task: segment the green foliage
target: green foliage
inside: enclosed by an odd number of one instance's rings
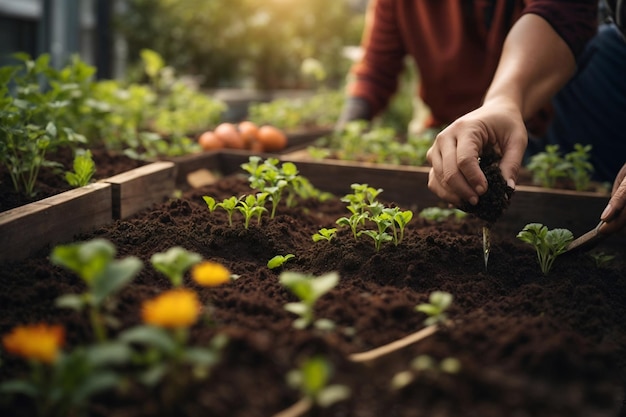
[[[420,304],[416,306],[416,311],[424,313],[429,317],[423,323],[428,326],[443,323],[447,320],[447,316],[446,312],[452,303],[454,297],[449,293],[441,291],[434,291],[429,296],[429,302]]]
[[[308,399],[313,403],[323,408],[328,407],[338,402],[348,398],[351,394],[349,387],[337,384],[329,384],[332,374],[332,369],[331,365],[327,359],[321,356],[315,356],[305,360],[299,368],[289,372],[287,376],[288,384],[292,387],[300,390],[303,397]]]
[[[202,261],[202,256],[196,253],[189,251],[184,248],[179,246],[175,246],[168,249],[167,251],[153,254],[150,259],[151,263],[156,270],[166,275],[174,287],[180,287],[183,283],[183,277],[186,271],[194,265]]]
[[[570,230],[559,228],[550,230],[545,226],[539,223],[529,223],[517,235],[518,238],[534,247],[537,253],[539,265],[544,275],[549,273],[555,260],[558,256],[566,251],[568,245],[573,240],[573,236]]]
[[[191,74],[202,74],[204,87],[229,87],[246,83],[258,89],[293,88],[320,84],[318,80],[300,70],[305,59],[316,58],[325,70],[325,84],[337,85],[343,82],[351,61],[340,59],[344,45],[359,45],[364,15],[352,12],[345,1],[325,0],[302,2],[231,0],[226,8],[222,2],[199,0],[131,0],[126,3],[127,11],[118,17],[117,26],[128,44],[130,57],[138,57],[142,49],[148,48],[156,51],[179,72]]]
[[[124,344],[116,342],[108,342],[90,346],[81,346],[76,348],[69,353],[62,353],[56,361],[48,367],[41,363],[30,363],[31,375],[25,378],[5,381],[0,384],[0,393],[11,396],[16,395],[22,395],[32,399],[37,411],[37,415],[44,416],[55,416],[86,415],[89,401],[93,396],[104,393],[117,387],[125,380],[118,367],[131,362],[132,352],[129,347]]]
[[[341,217],[335,222],[341,226],[346,226],[350,228],[355,239],[358,240],[359,236],[364,235],[370,237],[374,242],[376,251],[380,250],[382,244],[386,242],[393,242],[396,246],[403,241],[405,227],[413,217],[413,213],[409,210],[403,211],[396,207],[386,207],[381,203],[375,200],[382,191],[382,189],[375,189],[366,184],[355,184],[350,185],[354,192],[342,197],[342,201],[349,203],[347,207],[351,214],[351,217]],[[371,223],[374,223],[375,229],[362,229]],[[391,229],[391,234],[386,231]]]
[[[335,131],[317,141],[316,146],[329,148],[330,156],[338,159],[402,165],[423,166],[426,162],[426,154],[433,142],[437,132],[434,130],[425,132],[419,135],[411,134],[404,140],[400,138],[398,131],[390,127],[372,126],[365,120],[357,120],[346,123],[342,130]]]
[[[325,240],[329,242],[335,237],[337,230],[337,228],[321,228],[317,233],[312,236],[312,241],[317,242],[321,240]]]
[[[461,368],[461,364],[459,360],[453,357],[447,357],[439,361],[429,355],[419,355],[411,361],[409,370],[403,371],[395,374],[391,382],[391,387],[394,389],[401,389],[408,385],[414,381],[418,373],[428,373],[436,377],[441,374],[456,374],[460,372]]]
[[[452,208],[429,207],[420,211],[418,216],[427,220],[438,222],[441,222],[446,220],[452,216],[457,221],[462,219],[466,217],[467,213],[461,210]]]
[[[50,258],[52,263],[63,267],[77,274],[87,285],[87,291],[83,294],[78,295],[74,294],[64,295],[57,299],[57,306],[79,310],[88,307],[92,326],[97,339],[101,341],[106,340],[106,330],[105,325],[107,321],[114,323],[102,311],[106,301],[128,284],[143,267],[142,261],[135,257],[130,257],[120,260],[115,260],[116,249],[109,241],[97,238],[89,241],[57,246],[53,248]]]
[[[346,94],[341,90],[320,90],[310,97],[306,98],[280,98],[264,103],[252,103],[248,110],[248,119],[259,125],[269,124],[284,130],[293,130],[305,127],[333,127],[340,116]]]
[[[244,228],[247,229],[249,228],[250,221],[252,217],[257,216],[258,221],[260,222],[261,215],[263,212],[267,212],[267,210],[263,205],[265,201],[266,193],[260,193],[256,195],[248,195],[241,199],[240,199],[238,204],[236,208],[243,214],[244,218]]]
[[[600,268],[606,266],[612,262],[615,258],[615,256],[613,255],[607,254],[603,252],[592,252],[588,255],[590,255],[594,261],[595,265]]]
[[[565,155],[565,160],[570,164],[569,177],[573,181],[575,189],[578,191],[582,191],[588,189],[592,174],[594,171],[594,167],[589,161],[590,157],[591,145],[584,146],[578,143],[574,145],[574,151],[571,152]]]
[[[277,255],[270,259],[267,264],[268,268],[273,269],[280,267],[286,262],[291,259],[295,258],[295,255],[291,254],[286,254],[288,255]]]
[[[65,173],[65,178],[69,185],[76,187],[80,187],[88,185],[96,171],[96,167],[92,157],[91,151],[87,150],[82,152],[77,151],[73,163],[73,172],[69,171]]]
[[[319,298],[334,288],[339,283],[339,277],[338,273],[334,272],[327,273],[320,276],[309,275],[297,272],[291,272],[287,271],[282,273],[279,278],[280,283],[287,288],[300,299],[300,302],[287,303],[285,306],[286,310],[299,316],[293,323],[294,327],[298,329],[304,329],[311,325],[319,329],[328,329],[335,326],[330,320],[320,319],[315,320],[314,311],[315,304]]]
[[[86,142],[85,137],[73,130],[84,115],[81,110],[86,101],[84,85],[91,74],[81,62],[74,58],[71,64],[62,70],[55,70],[49,65],[50,57],[45,54],[34,60],[25,54],[15,54],[20,64],[2,68],[0,72],[0,163],[7,167],[15,190],[28,196],[35,195],[35,184],[41,167],[55,165],[46,159],[47,152],[56,150],[62,147],[73,147],[77,144]]]

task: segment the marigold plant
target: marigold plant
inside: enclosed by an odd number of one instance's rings
[[[171,328],[182,328],[191,326],[196,322],[200,313],[201,306],[196,293],[187,289],[175,289],[163,293],[155,298],[144,302],[142,306],[142,318],[145,323],[160,327]]]
[[[219,263],[209,261],[205,261],[195,265],[192,269],[192,279],[200,285],[209,287],[221,285],[230,281],[231,273],[226,267]]]
[[[57,358],[61,347],[64,341],[65,332],[63,327],[57,325],[37,324],[16,326],[12,331],[3,337],[2,342],[5,349],[10,353],[29,359],[31,359],[45,363],[53,363]]]

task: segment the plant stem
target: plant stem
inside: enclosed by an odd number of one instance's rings
[[[390,343],[368,351],[352,354],[348,358],[354,362],[365,362],[373,360],[379,357],[400,349],[417,342],[435,333],[438,329],[439,325],[432,325],[423,328],[420,330],[403,338],[397,340]]]

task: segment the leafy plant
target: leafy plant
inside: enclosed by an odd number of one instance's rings
[[[219,207],[223,209],[227,212],[229,226],[233,227],[232,217],[235,210],[239,203],[240,199],[234,196],[224,199],[221,203],[217,203],[213,197],[207,196],[202,196],[209,209],[211,213],[212,212]]]
[[[268,211],[263,205],[265,199],[266,193],[259,193],[259,198],[257,198],[257,195],[248,195],[244,198],[240,200],[236,208],[243,214],[244,218],[244,225],[245,229],[249,229],[250,220],[256,215],[259,222],[262,213]]]
[[[615,256],[613,255],[607,254],[603,252],[592,252],[588,255],[590,255],[594,261],[596,266],[600,268],[605,266],[614,260]]]
[[[537,153],[531,157],[526,167],[532,174],[534,182],[548,188],[554,188],[557,180],[568,176],[571,166],[570,162],[566,161],[560,154],[558,145],[546,145],[545,151]]]
[[[400,389],[408,385],[414,381],[418,373],[423,372],[427,372],[436,375],[443,373],[448,374],[457,374],[461,368],[461,363],[457,358],[451,357],[447,357],[439,361],[429,355],[420,355],[411,360],[410,369],[395,374],[392,380],[391,385],[393,389]]]
[[[335,272],[331,272],[317,277],[297,272],[285,271],[279,277],[280,283],[287,288],[300,299],[300,302],[293,302],[285,304],[285,309],[290,312],[299,316],[293,323],[294,327],[298,329],[304,329],[311,325],[319,329],[329,329],[334,327],[334,323],[327,319],[315,319],[314,312],[315,304],[319,298],[335,287],[339,281],[339,275]]]
[[[50,258],[52,263],[63,267],[77,274],[87,286],[87,291],[83,294],[68,294],[57,298],[57,305],[61,307],[72,308],[80,311],[84,308],[88,308],[90,321],[97,340],[102,341],[106,340],[106,324],[116,324],[117,322],[112,316],[104,314],[103,308],[106,301],[130,282],[143,266],[142,262],[136,257],[130,257],[120,260],[115,260],[116,249],[109,241],[97,238],[90,241],[57,246],[53,248]]]
[[[540,267],[545,276],[549,273],[555,260],[558,256],[566,251],[568,245],[573,239],[573,234],[567,229],[558,228],[550,230],[545,226],[539,223],[530,223],[525,226],[522,231],[517,234],[517,238],[531,245],[536,250]]]
[[[168,277],[174,287],[180,287],[183,283],[183,277],[186,271],[194,265],[200,262],[203,258],[199,254],[189,251],[184,248],[179,246],[175,246],[164,252],[156,253],[151,256],[151,262],[154,268]]]
[[[73,172],[69,171],[65,173],[65,177],[68,184],[74,187],[80,187],[88,185],[96,171],[96,167],[92,156],[91,151],[87,150],[83,152],[77,152],[73,162]]]
[[[332,374],[332,369],[331,365],[327,359],[321,356],[314,356],[304,361],[301,366],[297,369],[290,371],[287,376],[288,384],[292,387],[299,389],[303,397],[307,402],[307,406],[314,404],[325,408],[350,397],[351,393],[348,386],[337,384],[329,384]]]
[[[337,230],[337,228],[321,228],[317,233],[312,236],[312,241],[317,242],[321,240],[331,241],[336,234]]]
[[[286,254],[288,255],[277,255],[270,259],[267,264],[268,268],[273,269],[280,267],[286,262],[291,259],[295,258],[295,255],[291,254]]]
[[[59,326],[50,326],[43,324],[35,325],[19,326],[3,337],[3,345],[8,352],[22,356],[29,361],[30,375],[17,379],[3,381],[0,385],[0,393],[10,396],[21,395],[33,399],[32,403],[36,410],[36,415],[49,416],[83,415],[87,409],[89,398],[115,388],[123,382],[124,378],[115,366],[130,363],[132,353],[129,347],[124,344],[115,342],[100,343],[92,346],[80,346],[67,353],[61,350],[65,334],[64,329]]]
[[[447,316],[446,312],[452,303],[454,297],[449,293],[441,291],[433,291],[429,296],[429,302],[417,305],[415,310],[424,313],[429,317],[423,323],[428,326],[443,323],[447,320]]]
[[[574,151],[566,154],[565,159],[569,164],[569,178],[573,181],[575,189],[578,191],[586,190],[589,186],[594,169],[593,165],[589,162],[592,145],[583,145],[578,143],[574,145]]]
[[[455,220],[460,220],[467,216],[467,213],[461,210],[453,208],[428,207],[421,210],[418,216],[427,220],[438,222],[444,221],[450,217],[453,216]]]

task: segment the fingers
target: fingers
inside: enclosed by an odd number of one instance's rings
[[[614,183],[612,195],[610,200],[600,217],[602,221],[607,222],[599,229],[601,233],[611,233],[620,229],[626,226],[626,163],[618,174]]]
[[[434,143],[427,153],[427,157],[432,167],[429,176],[429,189],[435,193],[438,197],[450,203],[458,206],[463,201],[467,201],[474,205],[477,204],[479,196],[487,190],[487,181],[479,166],[478,156],[483,140],[477,135],[473,135],[462,122],[458,122],[439,134]],[[457,131],[466,133],[462,141],[457,139]]]

